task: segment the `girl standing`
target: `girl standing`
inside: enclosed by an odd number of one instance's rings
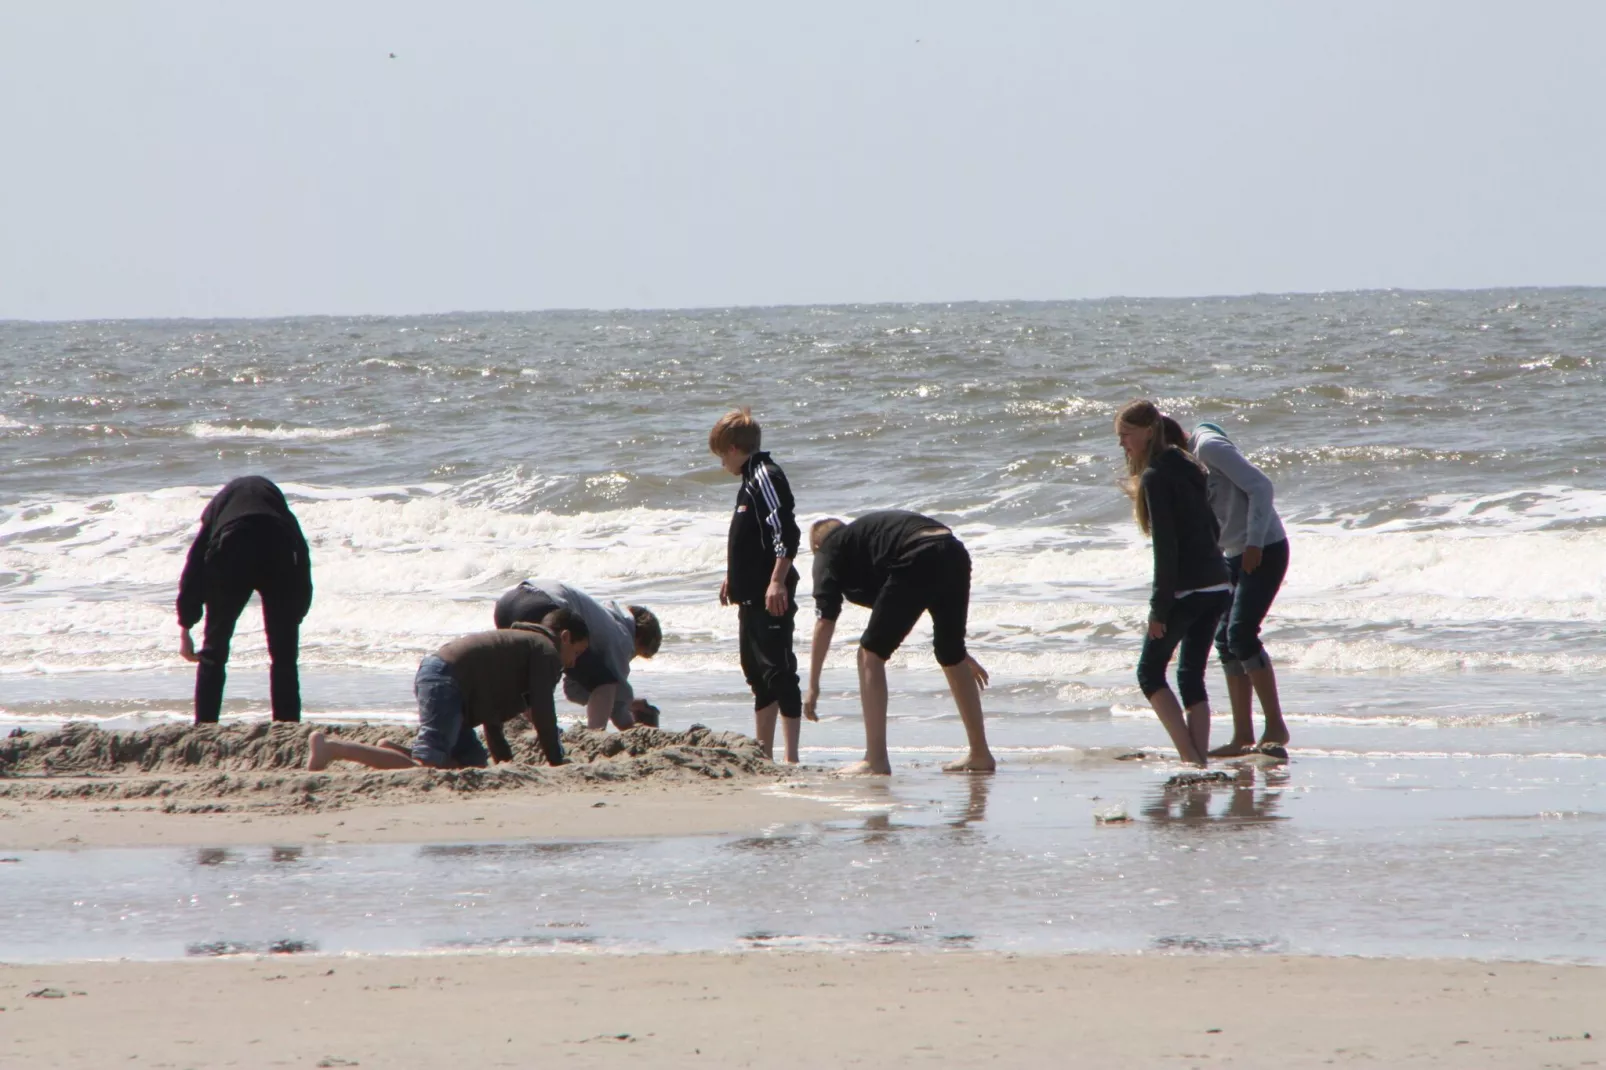
[[[1232,598],[1227,568],[1218,547],[1219,527],[1207,497],[1205,469],[1176,442],[1185,439],[1180,427],[1145,399],[1125,405],[1116,416],[1115,428],[1127,461],[1126,491],[1133,501],[1136,522],[1153,543],[1153,587],[1148,625],[1137,670],[1139,684],[1184,761],[1203,767],[1207,761],[1210,712],[1204,677],[1216,624]],[[1180,646],[1176,675],[1180,700],[1164,680],[1168,663]]]
[[[1248,460],[1218,425],[1201,422],[1188,442],[1188,448],[1208,470],[1207,495],[1220,529],[1219,544],[1224,554],[1233,589],[1214,639],[1225,674],[1232,710],[1234,732],[1232,741],[1210,752],[1212,756],[1236,756],[1256,751],[1284,758],[1290,735],[1282,716],[1275,674],[1259,636],[1261,626],[1284,578],[1289,562],[1289,542],[1273,503],[1273,485],[1261,470]],[[1256,744],[1252,712],[1253,698],[1259,698],[1266,729]]]

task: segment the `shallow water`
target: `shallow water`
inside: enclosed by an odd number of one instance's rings
[[[994,778],[944,776],[929,758],[907,757],[893,782],[870,784],[820,778],[778,791],[833,800],[845,809],[842,820],[745,835],[619,841],[11,852],[18,861],[0,866],[0,958],[11,961],[120,957],[159,959],[244,951],[393,952],[493,949],[625,952],[723,950],[753,947],[1261,952],[1507,958],[1606,963],[1606,902],[1599,894],[1606,815],[1599,758],[1516,755],[1322,753],[1281,767],[1239,766],[1229,783],[1180,790],[1163,786],[1174,769],[1159,761],[1116,761],[1114,751],[1019,754]],[[1129,821],[1100,823],[1112,810]]]

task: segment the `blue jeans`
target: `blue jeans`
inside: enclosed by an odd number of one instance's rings
[[[1215,637],[1215,646],[1227,676],[1240,675],[1267,667],[1271,664],[1259,637],[1261,626],[1286,574],[1289,562],[1289,542],[1284,539],[1263,548],[1261,563],[1253,573],[1242,573],[1242,554],[1227,559],[1230,581],[1235,586],[1227,610],[1223,613]]]
[[[1209,659],[1211,639],[1221,615],[1231,601],[1230,591],[1192,593],[1174,600],[1167,616],[1165,635],[1157,639],[1146,633],[1137,670],[1138,681],[1146,699],[1166,687],[1165,671],[1173,652],[1180,646],[1176,674],[1180,703],[1186,708],[1208,700],[1204,678]]]
[[[421,762],[437,765],[457,764],[463,766],[486,767],[490,757],[471,726],[466,725],[462,692],[447,663],[434,654],[422,659],[413,684],[419,710],[420,726],[412,751],[413,757]]]

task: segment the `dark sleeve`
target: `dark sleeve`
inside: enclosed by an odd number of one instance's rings
[[[313,597],[312,571],[309,546],[300,525],[292,514],[287,521],[293,533],[297,549],[297,568],[296,579],[300,601],[300,617],[304,619],[310,609]]]
[[[561,765],[565,761],[554,701],[554,692],[561,669],[552,668],[557,658],[532,657],[530,688],[526,716],[536,731],[540,745],[550,765]]]
[[[1175,598],[1176,582],[1178,567],[1177,519],[1172,508],[1172,498],[1157,470],[1150,469],[1142,476],[1141,487],[1149,513],[1154,564],[1150,619],[1161,621],[1166,620]]]
[[[482,727],[488,751],[494,759],[500,762],[506,762],[513,760],[513,754],[505,734],[501,722],[487,721]]]
[[[843,600],[840,583],[832,569],[832,555],[824,545],[814,554],[813,573],[813,594],[816,604],[817,618],[832,621],[837,620],[841,612]]]
[[[214,521],[224,494],[221,492],[208,503],[200,518],[200,528],[191,544],[181,576],[176,606],[179,626],[187,630],[202,619],[204,608],[204,571],[205,557],[211,541]]]
[[[795,520],[794,501],[785,475],[777,465],[761,464],[755,467],[754,480],[758,487],[763,510],[759,523],[767,546],[776,557],[796,558],[800,540],[800,533]]]

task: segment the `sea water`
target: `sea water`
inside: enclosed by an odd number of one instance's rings
[[[716,604],[733,483],[706,450],[707,427],[731,405],[752,405],[797,495],[800,522],[896,505],[950,522],[975,559],[970,648],[992,673],[987,726],[1003,767],[989,789],[950,783],[934,770],[963,740],[921,625],[891,663],[893,760],[902,775],[866,812],[891,824],[876,862],[854,856],[860,818],[798,834],[774,855],[713,840],[601,847],[562,856],[597,903],[636,903],[608,874],[672,864],[737,898],[779,894],[861,861],[877,878],[839,891],[865,911],[772,925],[726,910],[711,930],[668,908],[591,919],[592,938],[625,946],[724,946],[754,933],[807,942],[906,931],[1012,947],[1188,946],[1222,940],[1303,950],[1606,957],[1598,893],[1606,874],[1602,618],[1606,600],[1606,430],[1600,421],[1606,290],[1517,290],[1083,302],[0,325],[0,727],[40,728],[80,718],[123,729],[189,718],[193,670],[177,658],[175,583],[201,507],[225,480],[256,471],[284,486],[311,542],[317,596],[302,633],[306,717],[413,720],[410,678],[419,658],[456,635],[488,627],[494,597],[526,575],[552,576],[659,611],[667,633],[660,656],[633,669],[637,689],[662,706],[666,726],[749,727],[751,702],[736,662],[735,613]],[[1185,800],[1163,792],[1165,739],[1133,683],[1151,563],[1120,489],[1113,409],[1143,395],[1184,422],[1217,421],[1275,481],[1293,563],[1265,631],[1295,739],[1292,764]],[[804,725],[804,760],[829,768],[861,746],[851,653],[864,611],[848,608],[825,674],[821,724]],[[225,718],[267,716],[266,656],[254,607],[243,617],[231,660]],[[135,870],[255,876],[277,887],[283,867],[246,853],[214,867],[156,851]],[[88,852],[0,866],[8,890],[50,887],[22,871],[81,866],[69,883],[119,880]],[[1093,872],[1047,862],[1068,850],[1123,871],[1148,861],[1138,900],[1102,900]],[[402,864],[397,848],[313,848],[301,857],[322,875]],[[498,888],[550,856],[450,854]],[[1081,929],[1032,913],[1033,886],[1086,902]],[[1224,842],[1249,843],[1249,868],[1176,865]],[[230,935],[209,922],[160,946],[277,938],[271,926]],[[332,949],[371,939],[349,911],[318,939]],[[447,921],[372,946],[426,946],[459,923]],[[979,789],[987,812],[955,840],[948,825]],[[799,653],[806,656],[810,557],[803,554]],[[1348,914],[1331,901],[1338,887],[1386,909]],[[974,866],[1021,895],[978,896]],[[1242,820],[1247,798],[1281,800],[1266,820]],[[1209,920],[1197,911],[1237,895],[1243,913]],[[1094,813],[1118,802],[1133,820],[1097,827]],[[1115,764],[1099,756],[1135,748],[1149,760]],[[17,909],[67,910],[52,896]]]

